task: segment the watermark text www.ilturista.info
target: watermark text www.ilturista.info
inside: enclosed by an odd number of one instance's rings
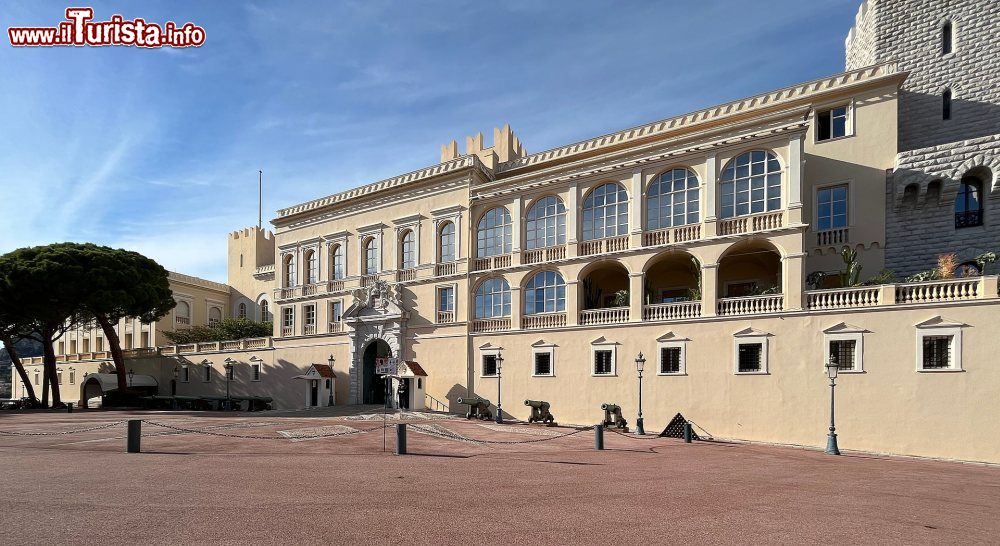
[[[126,20],[120,15],[113,15],[108,21],[93,21],[93,9],[88,7],[70,7],[65,10],[65,21],[60,21],[56,27],[8,27],[8,35],[12,46],[102,46],[117,45],[149,48],[172,47],[199,47],[206,41],[205,29],[190,22],[180,26],[170,21],[163,24],[150,23],[141,18]]]

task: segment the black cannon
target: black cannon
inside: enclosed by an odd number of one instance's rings
[[[467,419],[477,418],[481,420],[492,420],[492,414],[489,409],[491,404],[490,401],[484,398],[476,396],[461,397],[457,399],[458,404],[469,405],[469,411],[466,415]]]
[[[606,429],[613,426],[619,429],[627,430],[627,422],[622,415],[621,407],[615,404],[609,403],[604,403],[601,407],[605,414],[603,425]]]
[[[528,420],[529,423],[538,422],[554,425],[554,417],[550,411],[550,405],[547,401],[525,400],[524,404],[531,408],[531,415]]]

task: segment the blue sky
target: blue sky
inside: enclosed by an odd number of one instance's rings
[[[366,0],[349,2],[155,2],[77,3],[95,7],[95,20],[106,20],[116,13],[157,23],[190,21],[205,28],[208,38],[202,48],[147,50],[123,47],[83,48],[12,48],[4,37],[0,55],[0,250],[67,240],[94,242],[141,251],[173,270],[225,281],[227,232],[257,223],[257,169],[264,170],[264,222],[279,208],[437,163],[440,144],[481,131],[490,139],[492,128],[509,122],[530,153],[843,70],[843,42],[860,0],[660,1],[389,2]],[[51,26],[61,21],[66,3],[9,0],[0,7],[1,26]]]

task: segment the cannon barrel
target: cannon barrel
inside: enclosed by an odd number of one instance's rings
[[[487,406],[491,405],[489,400],[481,397],[475,396],[465,397],[458,398],[457,402],[464,405],[475,406],[483,404]]]
[[[602,404],[601,409],[607,411],[614,411],[620,409],[620,408],[617,404],[609,403],[606,403]]]
[[[534,408],[541,409],[546,409],[550,407],[549,403],[545,401],[525,400],[524,405]]]

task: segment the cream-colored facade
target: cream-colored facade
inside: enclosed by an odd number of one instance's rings
[[[991,417],[999,408],[1000,373],[991,361],[992,318],[1000,308],[996,276],[983,276],[933,282],[816,289],[805,282],[810,273],[842,270],[841,248],[856,249],[866,279],[884,267],[887,175],[897,160],[898,94],[907,74],[885,62],[530,155],[508,126],[494,130],[491,147],[481,134],[443,146],[437,165],[277,211],[273,235],[255,227],[230,234],[228,288],[172,276],[178,300],[190,303],[192,325],[219,307],[225,316],[274,317],[273,338],[164,347],[160,323],[148,327],[153,351],[134,355],[165,392],[178,369],[177,395],[219,394],[227,385],[222,370],[227,361],[236,366],[228,385],[235,395],[270,395],[283,408],[382,402],[383,382],[375,373],[375,358],[389,356],[416,363],[427,374],[405,378],[425,395],[411,398],[411,406],[465,412],[456,399],[475,393],[496,403],[500,381],[504,415],[525,419],[524,399],[547,400],[559,422],[585,424],[600,421],[602,402],[619,403],[633,422],[638,410],[637,356],[644,354],[643,409],[647,430],[659,430],[678,412],[715,436],[809,446],[823,446],[829,417],[829,384],[823,366],[833,357],[840,363],[837,417],[842,449],[1000,462],[1000,430]],[[106,371],[107,359],[61,356],[79,370]],[[314,365],[330,363],[335,376],[329,383],[308,376]],[[178,327],[175,310],[166,329]]]

